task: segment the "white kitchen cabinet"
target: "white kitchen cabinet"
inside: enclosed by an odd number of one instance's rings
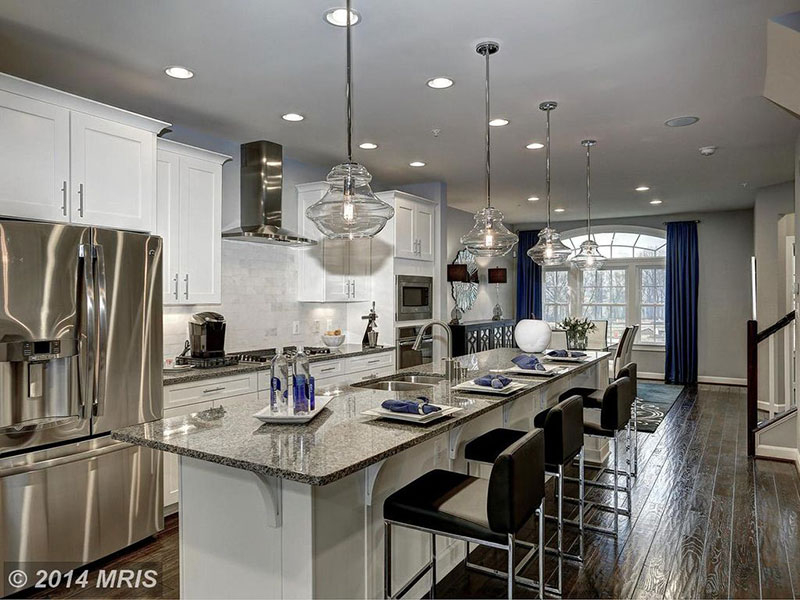
[[[179,472],[179,455],[167,452],[163,452],[163,503],[164,507],[175,505],[179,502],[180,481]],[[164,418],[168,418],[182,416],[209,409],[213,407],[213,402],[203,402],[164,410]]]
[[[305,215],[305,211],[327,192],[328,186],[325,182],[296,185],[298,202],[298,233],[302,236],[319,241],[318,245],[298,251],[299,302],[359,302],[371,300],[371,239],[333,240],[325,238]]]
[[[76,223],[137,231],[152,231],[154,225],[155,183],[155,158],[156,136],[151,132],[82,113],[72,113],[70,131],[72,221]]]
[[[435,238],[435,207],[433,203],[423,198],[397,191],[378,193],[379,198],[393,205],[395,209],[394,224],[394,257],[422,261],[433,262],[434,258]]]
[[[221,302],[221,234],[222,166],[231,157],[167,140],[158,139],[156,231],[164,240],[163,277],[164,304],[212,304]]]
[[[69,111],[61,107],[18,95],[0,91],[0,213],[5,216],[61,222],[69,222]]]
[[[156,135],[169,124],[0,73],[0,215],[28,219],[72,223],[146,232],[153,231],[155,224]]]

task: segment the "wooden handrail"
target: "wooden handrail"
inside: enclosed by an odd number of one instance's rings
[[[748,432],[747,447],[749,457],[755,455],[755,439],[758,426],[758,344],[784,328],[795,320],[795,312],[792,311],[762,331],[758,332],[758,324],[756,320],[748,320],[747,325],[747,427]]]

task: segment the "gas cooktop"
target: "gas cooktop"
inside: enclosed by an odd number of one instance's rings
[[[250,351],[232,353],[227,355],[236,358],[240,362],[269,363],[276,354],[276,348],[269,348]],[[329,354],[331,349],[324,347],[318,347],[306,346],[303,351],[309,356]],[[297,346],[287,346],[283,348],[285,353],[291,357],[297,354]]]

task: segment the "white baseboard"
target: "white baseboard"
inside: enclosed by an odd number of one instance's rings
[[[698,383],[725,385],[740,386],[746,386],[746,378],[717,377],[715,376],[698,376]],[[639,379],[660,381],[664,381],[664,374],[655,372],[639,372],[638,375]]]
[[[763,411],[769,412],[771,407],[769,402],[763,401],[758,401],[757,408]],[[783,403],[774,405],[774,413],[780,413],[786,411],[786,405]]]
[[[638,379],[654,380],[663,382],[664,378],[664,373],[646,372],[638,372],[637,375]]]
[[[756,448],[756,458],[770,458],[794,462],[800,472],[800,453],[797,448],[782,447],[759,444]]]
[[[800,451],[799,449],[796,453],[795,460],[795,465],[798,472],[798,475],[800,475]]]

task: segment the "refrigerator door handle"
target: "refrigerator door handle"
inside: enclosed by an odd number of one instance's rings
[[[105,408],[106,390],[106,362],[108,342],[108,315],[107,292],[105,262],[103,248],[100,244],[94,246],[96,258],[96,282],[98,302],[98,333],[97,386],[93,414],[97,416],[102,416]]]
[[[114,452],[130,447],[131,443],[117,441],[115,443],[98,448],[76,453],[31,463],[0,468],[0,478],[8,477],[19,474],[35,472],[62,465],[80,461],[93,459]]]
[[[79,257],[83,274],[82,278],[84,313],[82,317],[85,331],[81,335],[79,343],[81,347],[79,363],[79,373],[80,405],[82,417],[88,418],[86,411],[88,406],[93,405],[94,383],[94,359],[96,340],[95,325],[96,321],[95,312],[95,293],[93,259],[94,252],[91,244],[81,244],[79,248]]]

